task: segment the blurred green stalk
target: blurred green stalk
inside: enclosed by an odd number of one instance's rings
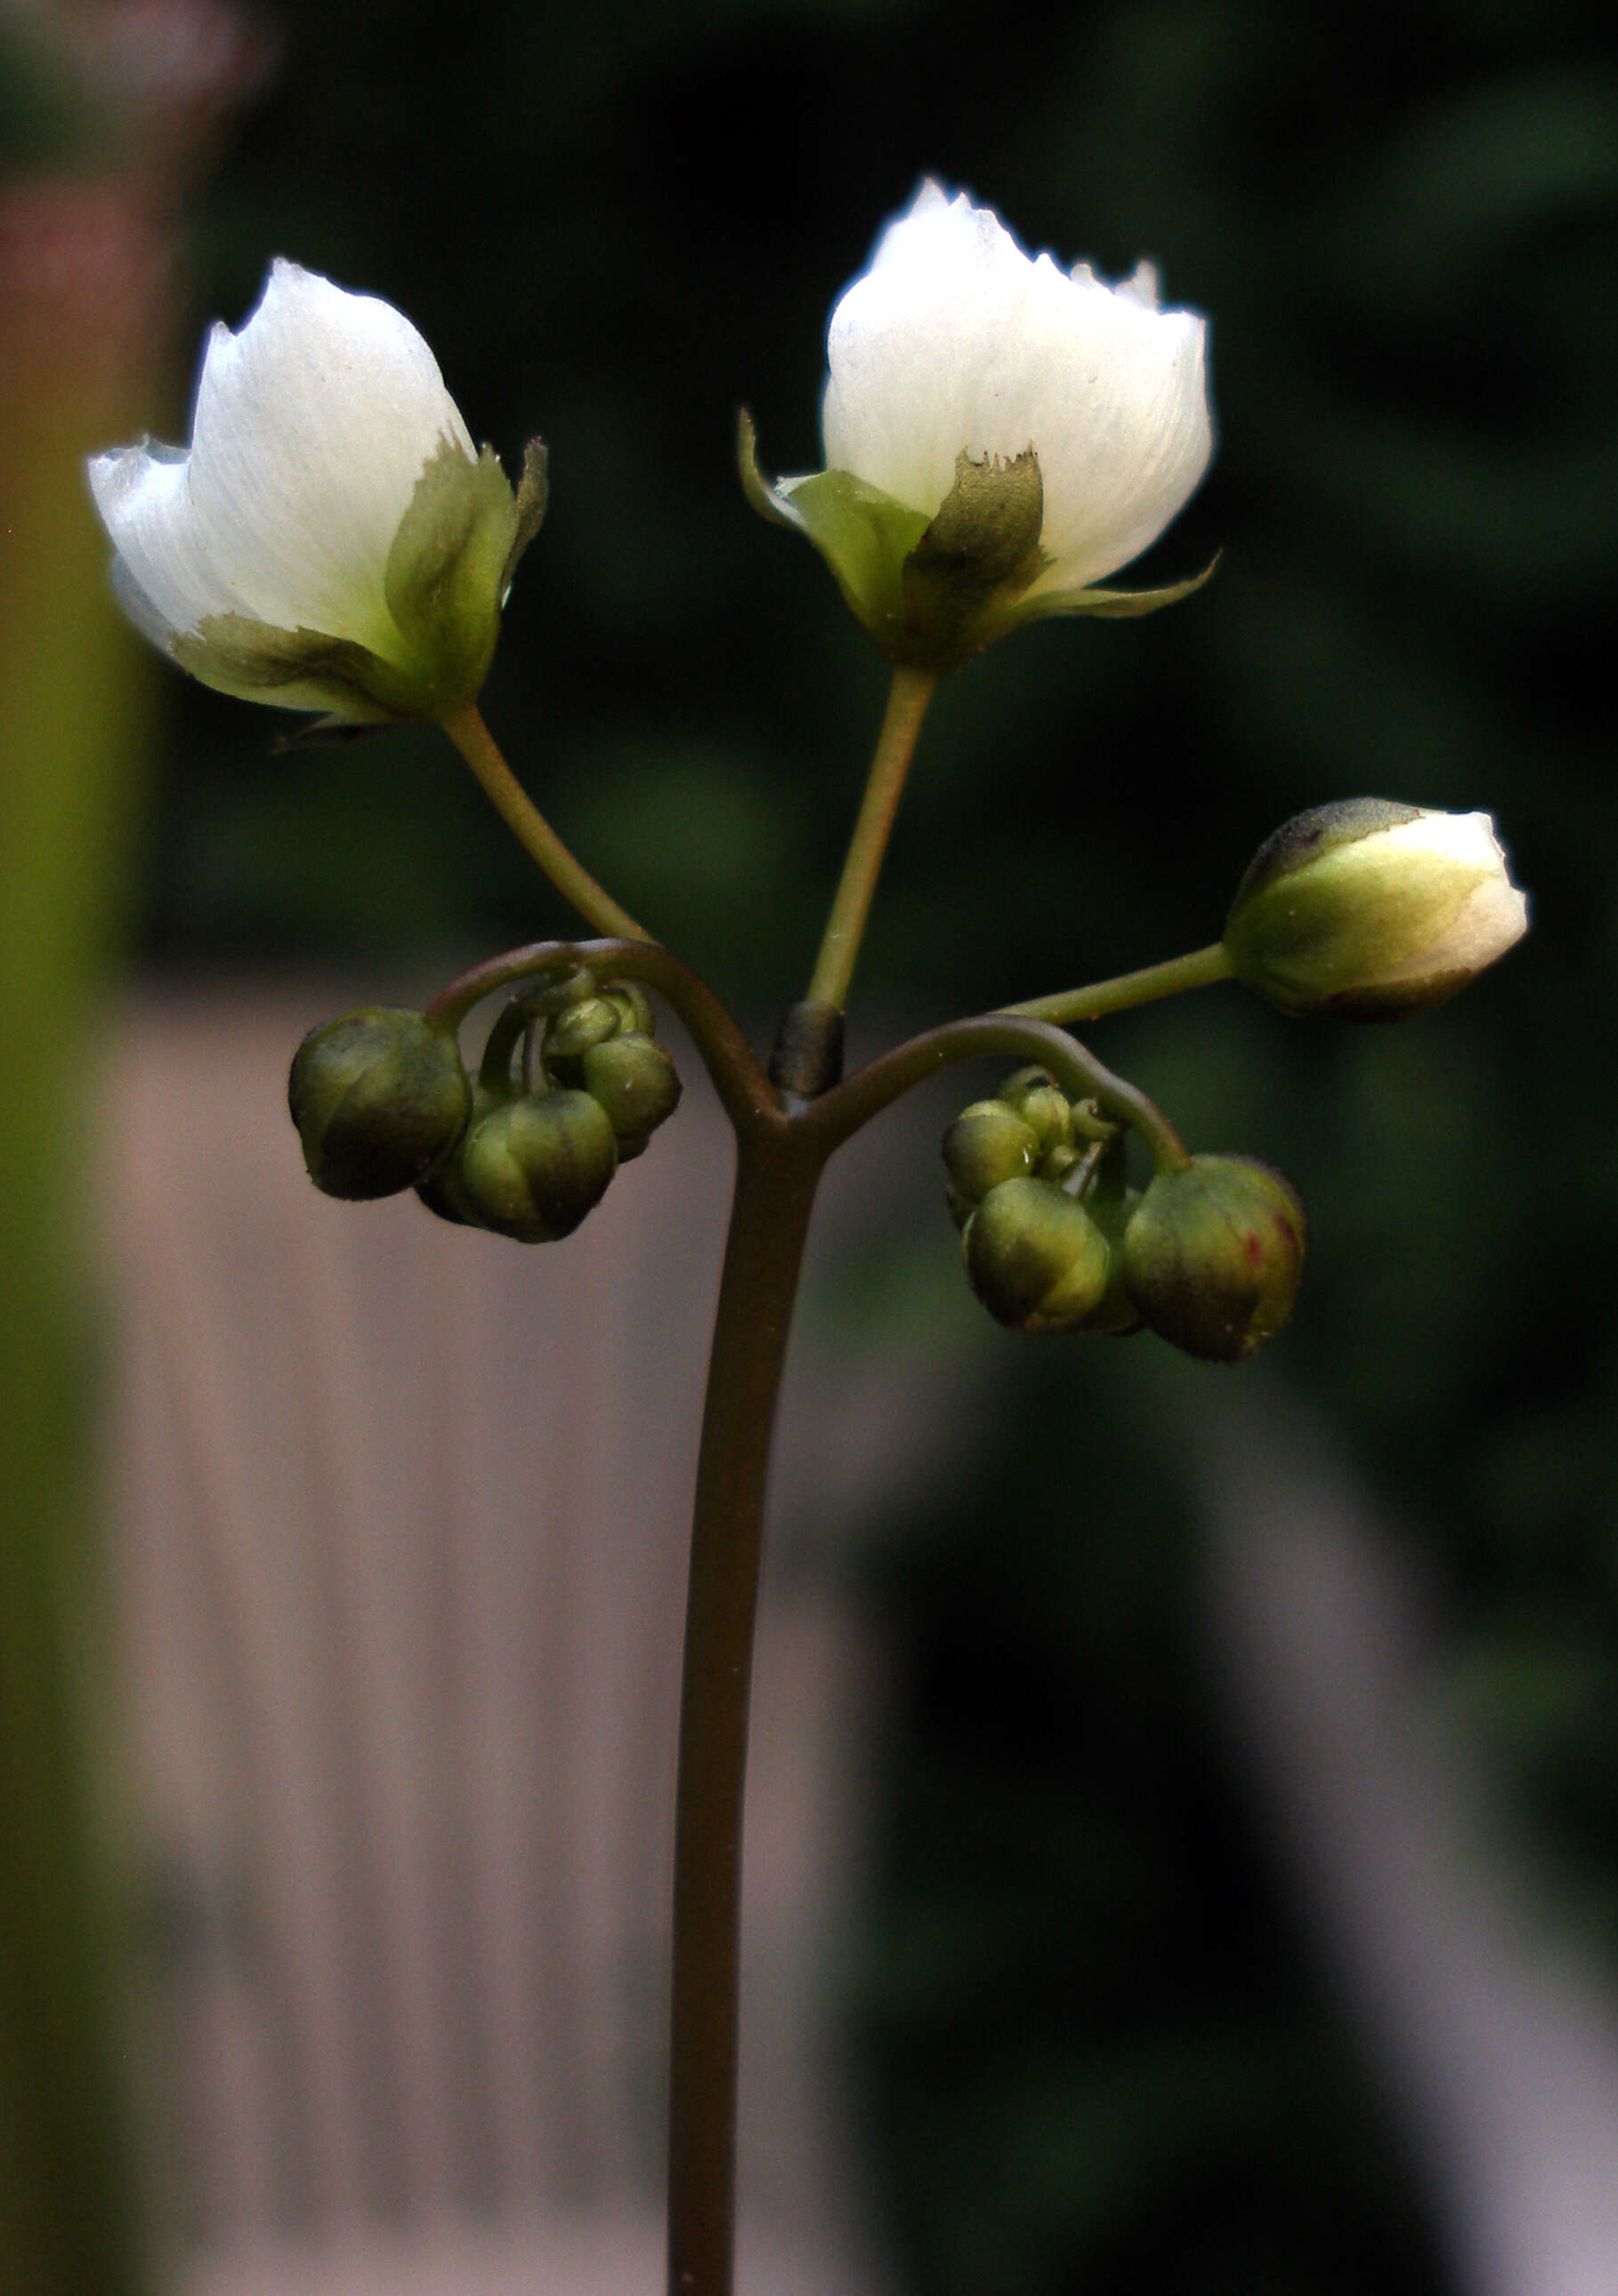
[[[94,266],[63,291],[60,263],[76,217],[5,197],[0,288],[14,290],[0,321],[0,1201],[4,1209],[4,1309],[0,1313],[0,2285],[8,2296],[130,2296],[144,2285],[127,2024],[127,1902],[119,1877],[107,1554],[98,1531],[98,1361],[90,1271],[103,1200],[103,1156],[95,1102],[127,879],[144,676],[106,598],[103,545],[86,503],[80,456],[128,392],[118,387],[119,330]]]

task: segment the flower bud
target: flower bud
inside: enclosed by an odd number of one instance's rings
[[[1223,944],[1234,975],[1289,1013],[1323,1012],[1353,1020],[1392,1019],[1425,1009],[1453,995],[1514,944],[1527,929],[1526,900],[1509,878],[1507,857],[1486,813],[1450,814],[1364,798],[1310,809],[1285,824],[1262,847],[1243,878],[1227,922]]]
[[[944,1134],[942,1148],[952,1212],[961,1226],[987,1193],[1006,1180],[1031,1176],[1039,1160],[1040,1141],[1034,1128],[1001,1099],[976,1102],[962,1111]]]
[[[669,1054],[649,1036],[636,1029],[624,1029],[586,1051],[579,1061],[582,1087],[605,1111],[616,1138],[619,1161],[629,1160],[642,1152],[653,1131],[672,1114],[681,1097],[681,1081]]]
[[[1015,1071],[1000,1088],[998,1098],[1014,1111],[1036,1133],[1042,1174],[1045,1162],[1055,1152],[1072,1147],[1072,1111],[1067,1097],[1045,1070],[1035,1065]]]
[[[1127,1336],[1142,1329],[1142,1317],[1129,1292],[1125,1275],[1122,1240],[1128,1222],[1141,1201],[1140,1192],[1127,1186],[1116,1193],[1096,1187],[1086,1193],[1082,1200],[1109,1247],[1109,1272],[1105,1290],[1100,1300],[1079,1327],[1088,1333],[1107,1336]]]
[[[619,982],[563,1009],[547,1020],[541,1046],[546,1067],[558,1083],[582,1087],[584,1054],[623,1031],[635,1031],[650,1037],[653,1033],[653,1017],[649,1001],[637,984]]]
[[[523,1242],[544,1242],[571,1234],[599,1201],[613,1176],[619,1160],[612,1125],[606,1112],[590,1095],[574,1089],[553,1089],[498,1104],[472,1125],[456,1157],[455,1181],[446,1193],[449,1217],[464,1218],[468,1208],[480,1225]]]
[[[394,1008],[365,1008],[320,1025],[306,1036],[292,1062],[288,1100],[310,1177],[324,1193],[341,1199],[366,1200],[393,1194],[423,1180],[452,1147],[466,1124],[472,1098],[453,1031],[431,1026],[418,1012]]]
[[[967,1273],[973,1291],[996,1319],[1011,1328],[1032,1333],[1057,1332],[1080,1326],[1106,1297],[1111,1256],[1105,1236],[1082,1204],[1050,1182],[1034,1178],[1013,1178],[991,1189],[970,1218],[962,1240]]]
[[[1124,1277],[1129,1296],[1146,1324],[1190,1355],[1204,1360],[1236,1362],[1285,1325],[1292,1311],[1304,1251],[1305,1219],[1300,1199],[1282,1174],[1254,1160],[1235,1155],[1201,1155],[1182,1170],[1157,1173],[1125,1226],[1122,1246]]]

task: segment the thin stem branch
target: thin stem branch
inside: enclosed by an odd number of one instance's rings
[[[952,1021],[911,1039],[883,1055],[807,1106],[793,1120],[795,1127],[825,1140],[827,1154],[909,1089],[946,1067],[970,1058],[998,1054],[1041,1064],[1075,1097],[1094,1098],[1105,1112],[1129,1125],[1142,1138],[1159,1170],[1182,1170],[1191,1160],[1170,1122],[1146,1095],[1109,1070],[1085,1047],[1049,1021],[1007,1013],[993,1013]]]
[[[770,1443],[805,1238],[817,1183],[829,1147],[806,1140],[786,1118],[738,1128],[738,1164],[704,1412],[693,1531],[680,1723],[674,1898],[669,2148],[669,2296],[731,2296],[733,2275],[743,1816],[751,1677]]]
[[[937,680],[933,673],[899,665],[894,669],[886,708],[860,808],[805,1000],[843,1008],[876,883],[921,725]]]
[[[1002,1008],[1006,1012],[1064,1024],[1096,1018],[1228,978],[1230,964],[1221,941],[1197,951],[1077,989],[1029,1000]]]
[[[473,966],[448,985],[425,1009],[425,1019],[456,1029],[482,998],[518,980],[552,970],[583,967],[598,977],[620,977],[643,981],[663,996],[688,1029],[734,1126],[778,1115],[778,1098],[764,1070],[730,1014],[706,984],[661,945],[642,938],[631,940],[616,938],[588,941],[550,940],[526,945]]]
[[[474,704],[469,703],[439,721],[498,813],[529,855],[579,913],[599,931],[639,939],[649,938],[630,914],[601,886],[559,838],[520,785]]]

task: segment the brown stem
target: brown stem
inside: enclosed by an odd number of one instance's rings
[[[739,1127],[737,1174],[710,1363],[697,1480],[686,1634],[677,1806],[669,2148],[669,2296],[731,2296],[734,2246],[742,1830],[751,1674],[771,1436],[809,1214],[828,1148],[781,1116]]]
[[[967,1059],[998,1054],[1043,1065],[1073,1098],[1095,1098],[1105,1112],[1130,1126],[1142,1137],[1158,1169],[1180,1170],[1190,1160],[1183,1143],[1167,1118],[1146,1095],[1108,1069],[1072,1037],[1048,1021],[1000,1012],[957,1020],[910,1039],[876,1059],[809,1104],[793,1121],[822,1140],[826,1155],[913,1086],[947,1067]]]

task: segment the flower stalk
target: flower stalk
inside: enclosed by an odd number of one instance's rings
[[[938,680],[934,673],[899,665],[892,673],[890,693],[860,809],[807,993],[807,1001],[830,1005],[839,1011],[844,1006],[874,894],[925,712]]]
[[[483,791],[524,850],[576,910],[600,932],[641,941],[649,938],[634,918],[605,890],[571,851],[522,788],[473,701],[444,714],[440,723]]]
[[[1064,1025],[1093,1020],[1223,980],[1232,972],[1229,957],[1222,943],[1216,943],[1195,952],[1078,988],[1006,1005],[1003,1011]]]

